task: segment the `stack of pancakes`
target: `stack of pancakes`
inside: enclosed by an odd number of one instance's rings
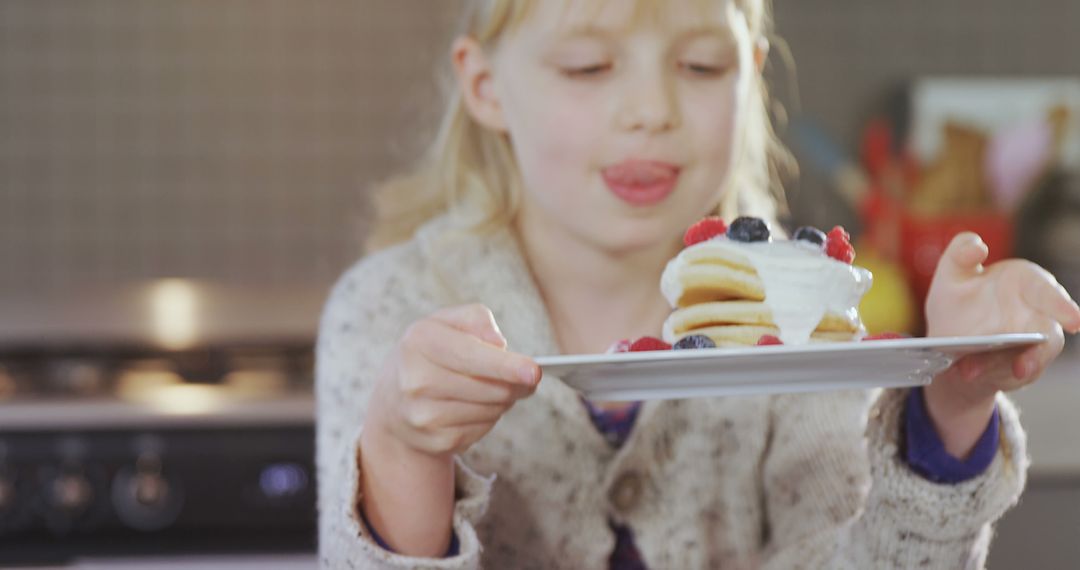
[[[774,321],[772,312],[765,298],[765,285],[750,260],[735,248],[706,241],[685,249],[665,272],[663,290],[675,309],[664,324],[664,340],[671,344],[688,335],[706,335],[719,347],[756,345],[763,335],[781,336],[781,331]],[[843,312],[826,312],[810,336],[810,342],[850,341],[860,337],[864,330],[856,309],[852,308]],[[831,259],[823,259],[823,263],[832,263]]]

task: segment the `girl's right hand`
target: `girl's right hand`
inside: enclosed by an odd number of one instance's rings
[[[479,303],[443,309],[411,325],[400,340],[383,367],[370,402],[364,431],[371,435],[370,430],[390,437],[410,450],[434,457],[446,458],[464,451],[490,431],[502,415],[518,401],[534,392],[541,376],[539,366],[529,357],[506,350],[507,342],[501,333],[490,310]]]
[[[455,492],[454,455],[462,452],[489,432],[500,418],[518,400],[533,393],[540,378],[540,368],[531,358],[505,350],[507,344],[490,311],[479,304],[443,309],[411,325],[390,354],[376,382],[360,437],[361,510],[371,528],[397,552],[417,556],[443,556],[450,545]]]

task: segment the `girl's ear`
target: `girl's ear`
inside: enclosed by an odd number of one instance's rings
[[[503,116],[501,104],[496,93],[491,62],[481,45],[473,38],[466,36],[461,36],[452,43],[451,56],[459,91],[468,112],[476,121],[487,128],[504,133],[508,129]]]
[[[756,40],[754,47],[754,58],[757,69],[759,73],[763,71],[764,66],[767,60],[770,48],[769,40],[763,36],[761,36]]]

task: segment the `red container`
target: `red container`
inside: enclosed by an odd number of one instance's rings
[[[978,233],[989,248],[988,264],[1012,256],[1014,244],[1014,226],[1010,217],[998,212],[987,212],[974,214],[922,217],[906,212],[900,220],[900,231],[901,235],[900,254],[901,262],[907,271],[912,287],[920,306],[924,305],[934,272],[943,252],[954,236],[965,231]]]

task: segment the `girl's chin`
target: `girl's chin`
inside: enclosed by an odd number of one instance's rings
[[[540,215],[528,216],[521,213],[514,223],[520,224],[523,216],[533,219],[531,226],[539,226],[541,232],[559,232],[586,245],[612,254],[623,255],[659,247],[674,247],[681,242],[682,235],[687,225],[682,222],[683,217],[657,208],[646,214],[640,211],[631,213],[605,210],[592,205],[579,204],[579,207],[540,208],[534,211]],[[576,215],[584,211],[602,211],[595,215],[583,217]]]
[[[592,232],[595,239],[602,248],[614,253],[627,254],[663,246],[669,246],[677,242],[681,234],[678,230],[667,227],[671,224],[652,223],[640,220],[635,221],[612,224],[597,233],[595,227]]]

